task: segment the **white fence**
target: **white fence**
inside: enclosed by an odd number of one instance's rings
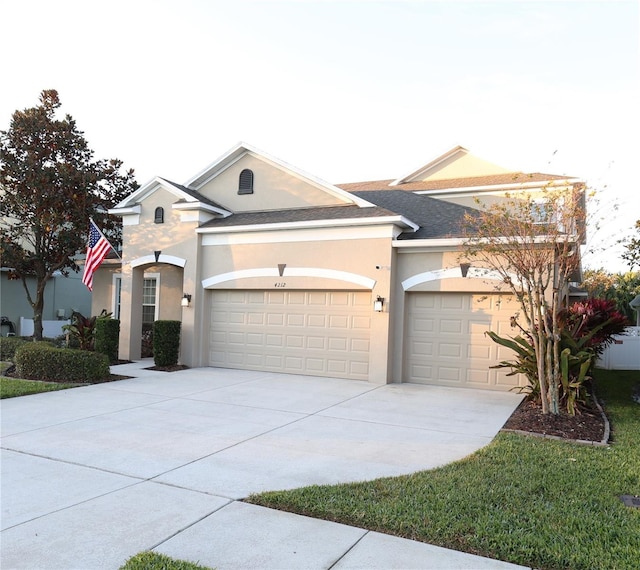
[[[605,369],[614,370],[640,370],[640,327],[627,327],[625,335],[616,335],[614,343],[608,346],[598,362],[598,366]]]
[[[54,338],[63,334],[62,326],[72,322],[69,320],[45,320],[43,323],[43,337]],[[20,316],[19,331],[19,336],[32,336],[34,332],[34,326],[33,319],[28,319]]]

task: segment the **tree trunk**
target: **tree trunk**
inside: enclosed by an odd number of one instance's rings
[[[42,289],[38,288],[35,301],[32,305],[33,309],[33,317],[34,331],[33,335],[36,340],[42,340],[43,336],[43,325],[42,320],[43,320],[44,294],[44,286]]]
[[[36,292],[35,299],[32,304],[34,315],[34,339],[40,341],[43,337],[43,317],[45,290],[49,277],[46,275],[42,276],[38,275],[36,277]]]

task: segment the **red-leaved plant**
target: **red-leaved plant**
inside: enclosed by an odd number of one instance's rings
[[[572,304],[569,308],[561,311],[560,316],[564,331],[574,340],[581,343],[582,348],[588,348],[594,351],[597,355],[601,355],[605,348],[614,341],[614,335],[624,333],[624,328],[630,325],[626,316],[616,310],[614,301],[596,298],[590,298],[585,301]]]

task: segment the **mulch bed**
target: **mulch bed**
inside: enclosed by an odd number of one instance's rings
[[[146,370],[163,371],[168,372],[172,372],[184,370],[188,369],[190,367],[183,365],[173,365],[169,366],[155,366],[143,368]]]
[[[600,412],[596,407],[582,406],[573,417],[564,411],[557,415],[549,414],[543,414],[540,403],[530,400],[524,400],[504,425],[504,429],[516,430],[557,437],[570,440],[580,440],[594,442],[601,442],[605,433],[605,422]]]

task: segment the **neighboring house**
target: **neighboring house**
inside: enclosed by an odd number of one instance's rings
[[[72,273],[66,278],[57,271],[47,284],[45,290],[43,321],[63,321],[70,319],[73,311],[77,311],[85,315],[89,315],[91,311],[91,293],[81,281],[81,273]],[[33,333],[32,327],[33,309],[29,303],[21,280],[13,277],[13,273],[9,267],[0,269],[0,316],[3,317],[0,332],[0,336],[6,336],[12,334],[29,336]],[[35,278],[27,280],[33,295],[35,292]],[[54,325],[51,330],[55,330],[57,335],[60,327]],[[48,337],[49,326],[43,333]],[[21,317],[23,324],[21,328]]]
[[[569,187],[580,182],[553,175],[514,173],[480,159],[459,146],[403,178],[337,186],[326,183],[248,145],[240,143],[183,185],[156,177],[109,211],[123,218],[123,261],[108,261],[95,273],[92,314],[108,309],[121,319],[120,358],[140,358],[142,324],[161,318],[182,321],[181,360],[185,365],[223,367],[359,379],[379,384],[400,381],[506,390],[523,380],[489,367],[510,355],[484,335],[487,330],[510,334],[509,319],[517,310],[517,301],[481,268],[461,266],[459,252],[463,242],[460,223],[465,212],[473,212],[474,196],[493,201],[514,189],[536,191],[549,184]]]

